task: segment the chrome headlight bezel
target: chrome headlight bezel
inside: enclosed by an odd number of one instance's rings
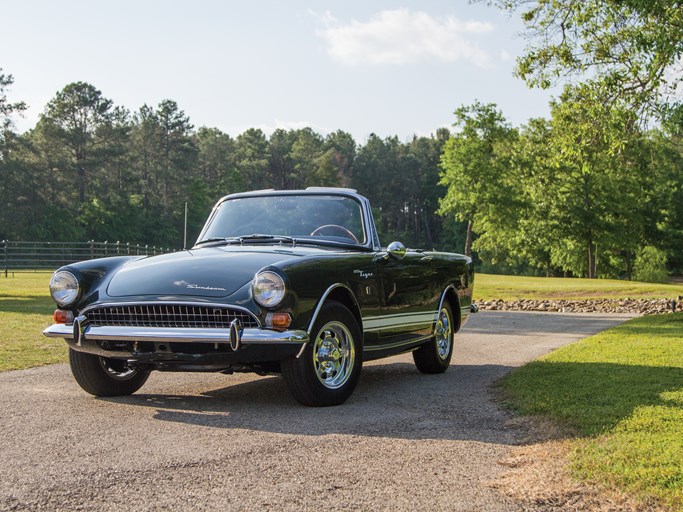
[[[257,304],[265,308],[271,309],[280,305],[283,301],[286,295],[287,289],[285,281],[281,275],[271,270],[265,270],[257,273],[252,282],[252,295]]]
[[[71,271],[62,270],[54,273],[51,278],[49,287],[52,298],[60,307],[66,307],[75,303],[79,296],[80,292],[80,284],[78,279]]]

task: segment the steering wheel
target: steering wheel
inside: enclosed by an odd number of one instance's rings
[[[358,240],[353,233],[346,228],[338,225],[332,224],[320,226],[311,232],[311,236],[334,236],[338,237],[351,239],[355,243],[359,243]]]

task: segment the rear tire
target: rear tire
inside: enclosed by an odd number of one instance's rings
[[[69,360],[73,376],[82,389],[95,396],[101,397],[124,396],[132,394],[141,388],[149,377],[150,372],[138,369],[130,368],[125,361],[79,352],[69,348]]]
[[[438,315],[433,338],[427,343],[412,352],[414,361],[419,371],[426,374],[432,374],[443,373],[449,367],[453,352],[454,340],[454,325],[452,308],[445,300]]]
[[[328,301],[322,307],[311,332],[312,337],[299,358],[291,357],[281,362],[282,373],[294,398],[303,405],[316,407],[338,405],[347,400],[353,392],[357,384],[362,366],[362,350],[361,333],[354,315],[343,305],[334,301]]]

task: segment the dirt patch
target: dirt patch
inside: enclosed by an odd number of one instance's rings
[[[521,503],[524,510],[555,512],[560,511],[595,512],[664,512],[671,510],[654,501],[640,501],[628,495],[594,484],[578,481],[572,478],[569,469],[569,461],[572,448],[572,439],[568,432],[549,421],[535,418],[517,418],[513,421],[525,426],[531,437],[538,436],[535,442],[512,449],[507,457],[497,462],[507,469],[491,486],[507,497]]]

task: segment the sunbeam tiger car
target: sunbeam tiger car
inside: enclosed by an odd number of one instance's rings
[[[368,200],[351,189],[311,188],[301,191],[260,191],[227,195],[216,204],[195,245],[190,250],[151,257],[115,257],[75,263],[58,269],[51,278],[50,291],[58,307],[54,314],[54,323],[43,332],[48,337],[63,337],[69,345],[69,359],[74,378],[84,390],[96,396],[131,395],[144,384],[151,371],[281,372],[293,396],[302,404],[318,407],[343,403],[356,387],[363,362],[411,351],[419,372],[440,374],[448,368],[453,352],[453,337],[475,308],[472,303],[473,270],[471,259],[458,254],[406,249],[399,241],[382,248]]]

